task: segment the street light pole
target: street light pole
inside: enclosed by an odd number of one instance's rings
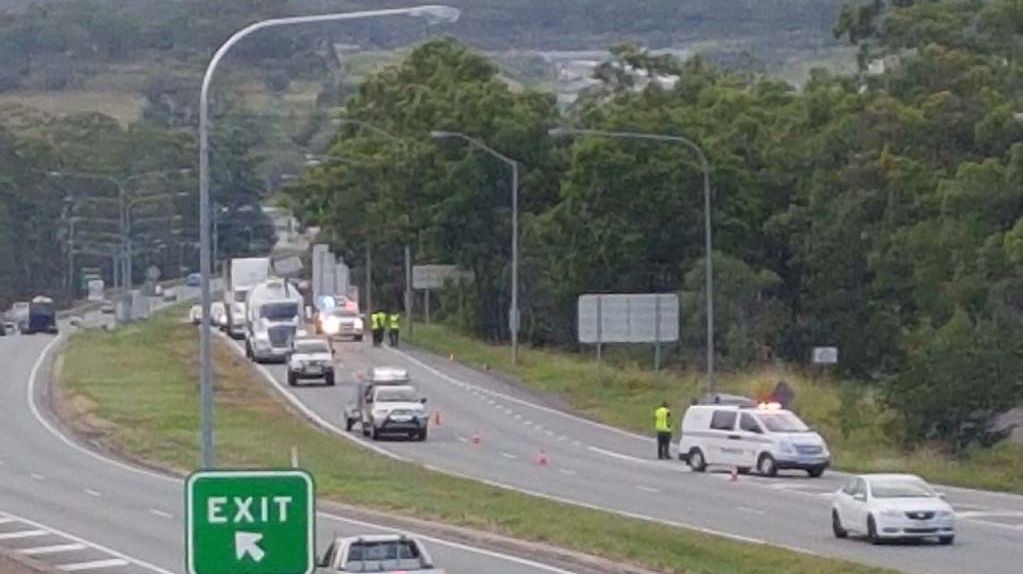
[[[549,130],[549,135],[556,137],[584,136],[617,139],[629,139],[662,142],[680,143],[695,152],[699,159],[703,173],[705,256],[706,324],[706,382],[707,392],[712,394],[716,392],[715,365],[713,275],[713,257],[712,234],[710,171],[709,163],[703,150],[694,142],[686,137],[636,132],[621,132],[587,129],[565,128],[556,128]]]
[[[519,308],[518,303],[518,270],[519,264],[518,243],[519,239],[518,226],[518,185],[519,173],[518,162],[502,154],[479,140],[469,136],[463,133],[435,130],[430,132],[433,139],[443,139],[454,138],[463,140],[471,145],[488,153],[509,165],[512,172],[512,230],[511,249],[512,255],[511,268],[511,300],[508,320],[511,336],[511,344],[512,366],[517,365],[518,359]]]
[[[200,149],[199,205],[200,213],[200,263],[201,285],[200,290],[202,313],[200,332],[200,374],[201,462],[203,468],[214,468],[215,456],[213,436],[213,392],[210,311],[211,301],[210,283],[211,265],[209,167],[209,95],[213,78],[219,63],[230,50],[243,39],[259,30],[287,26],[312,24],[381,17],[404,15],[426,18],[430,22],[454,22],[459,16],[459,10],[445,5],[425,5],[414,7],[269,19],[254,23],[238,31],[219,47],[211,59],[205,72],[200,94],[200,123],[199,127]]]

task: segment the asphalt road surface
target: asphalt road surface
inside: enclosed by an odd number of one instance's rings
[[[755,542],[765,542],[807,552],[916,573],[939,574],[1009,574],[1020,571],[1023,560],[1023,496],[942,487],[959,516],[956,545],[946,547],[930,544],[894,544],[875,546],[858,539],[838,540],[831,537],[829,508],[832,494],[848,476],[832,472],[817,480],[797,471],[772,479],[744,475],[733,483],[727,473],[692,473],[679,461],[657,461],[654,439],[593,423],[542,405],[541,401],[494,377],[427,354],[403,349],[373,348],[367,343],[337,342],[338,384],[330,389],[311,381],[295,390],[286,386],[284,365],[265,365],[264,372],[309,416],[338,433],[387,453],[445,471],[556,499]],[[359,432],[343,433],[343,407],[353,399],[356,375],[375,365],[405,366],[428,400],[428,407],[441,415],[441,426],[433,425],[426,443],[398,440],[368,441]]]
[[[0,546],[19,551],[67,571],[106,574],[167,574],[184,572],[183,537],[183,481],[103,458],[63,434],[47,408],[49,363],[57,338],[43,335],[0,337],[0,454]],[[454,574],[485,572],[516,574],[565,573],[559,569],[438,540],[429,539],[426,543],[439,566]],[[376,527],[321,513],[317,521],[320,549],[332,534],[350,535],[383,531]],[[86,319],[93,324],[104,319],[94,314]]]

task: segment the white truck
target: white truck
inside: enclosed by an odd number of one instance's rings
[[[288,356],[292,351],[295,337],[304,333],[303,305],[305,300],[298,289],[287,280],[282,278],[272,277],[250,288],[245,302],[246,312],[246,355],[257,362],[278,361],[286,361]]]
[[[444,574],[444,570],[435,568],[432,558],[426,549],[417,539],[399,534],[377,534],[360,536],[335,538],[317,565],[317,574],[329,574],[351,572],[386,574]]]
[[[270,278],[271,260],[267,256],[257,258],[239,258],[230,260],[224,293],[225,319],[223,329],[230,336],[240,340],[246,336],[246,323],[247,319],[246,302],[249,291],[256,285]]]

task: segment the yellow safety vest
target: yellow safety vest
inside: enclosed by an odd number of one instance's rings
[[[394,330],[400,330],[400,314],[391,314],[389,320],[389,329]]]
[[[655,410],[655,428],[657,432],[671,432],[670,415],[670,410],[664,407],[660,407]]]
[[[372,313],[371,316],[371,321],[372,329],[375,330],[384,329],[384,318],[382,313]]]

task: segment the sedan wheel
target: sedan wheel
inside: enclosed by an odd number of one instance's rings
[[[876,524],[873,516],[869,516],[867,523],[867,535],[868,541],[872,544],[877,545],[881,543],[881,540],[877,533]]]
[[[832,525],[833,533],[835,537],[840,539],[848,537],[848,531],[843,528],[839,515],[837,510],[832,510]]]

